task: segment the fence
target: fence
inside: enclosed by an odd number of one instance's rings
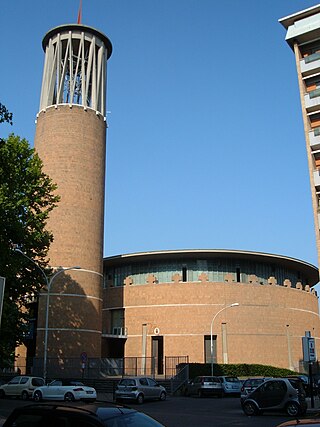
[[[101,379],[110,377],[143,375],[153,377],[159,376],[168,379],[175,377],[188,362],[188,356],[173,356],[164,358],[164,371],[163,375],[157,375],[156,368],[156,358],[150,357],[100,358],[88,358],[85,363],[78,358],[47,358],[47,378],[64,378]],[[38,376],[43,376],[43,358],[34,358],[33,363],[26,367],[17,366],[0,370],[1,376],[10,376],[22,374],[30,374]]]

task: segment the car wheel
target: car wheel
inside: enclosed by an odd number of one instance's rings
[[[161,401],[165,401],[166,399],[166,393],[163,391],[162,391],[159,397],[160,402]]]
[[[143,394],[139,394],[137,397],[137,402],[138,404],[142,404],[144,402],[144,398]]]
[[[246,401],[248,402],[244,402],[242,408],[243,406],[243,410],[246,415],[249,416],[257,415],[258,413],[258,409],[256,405],[252,402],[250,401]]]
[[[22,391],[21,395],[21,399],[24,400],[28,400],[29,398],[28,392],[26,391]]]
[[[2,390],[0,390],[0,398],[5,398],[5,392]]]
[[[295,402],[289,402],[286,407],[286,411],[288,415],[294,417],[300,414],[300,409],[299,405]]]
[[[34,401],[38,402],[42,400],[42,393],[39,391],[35,391],[34,395],[33,397]]]
[[[65,402],[66,401],[70,401],[68,402],[73,401],[76,399],[74,399],[74,395],[70,392],[67,392],[64,397]]]

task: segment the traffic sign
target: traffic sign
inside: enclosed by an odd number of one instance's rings
[[[81,358],[82,363],[86,363],[87,361],[87,354],[86,352],[82,352],[80,356]]]

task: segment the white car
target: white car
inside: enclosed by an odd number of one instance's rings
[[[48,400],[58,400],[71,401],[80,400],[95,401],[97,397],[96,390],[92,387],[85,386],[82,382],[76,381],[59,380],[55,380],[47,385],[42,386],[35,389],[33,393],[33,398],[35,401]]]
[[[45,383],[44,379],[40,377],[24,376],[16,376],[10,380],[7,384],[0,385],[0,398],[3,398],[7,396],[21,397],[23,400],[27,400],[28,398],[32,396],[34,390],[40,386],[44,385]]]

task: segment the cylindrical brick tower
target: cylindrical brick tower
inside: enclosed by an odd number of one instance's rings
[[[50,366],[50,358],[79,357],[85,353],[89,357],[101,357],[101,320],[102,294],[105,162],[106,126],[106,63],[112,52],[112,44],[105,35],[93,28],[78,24],[71,24],[57,27],[49,31],[45,36],[42,43],[45,54],[45,59],[40,106],[36,124],[35,148],[44,164],[44,170],[58,186],[57,192],[61,198],[57,208],[51,213],[47,226],[53,233],[54,239],[49,252],[50,266],[55,269],[81,266],[81,270],[70,270],[57,276],[50,285],[50,303],[47,311],[47,292],[42,293],[39,300],[39,308],[37,338],[37,356],[42,358],[45,352]],[[45,351],[45,339],[48,343]]]

